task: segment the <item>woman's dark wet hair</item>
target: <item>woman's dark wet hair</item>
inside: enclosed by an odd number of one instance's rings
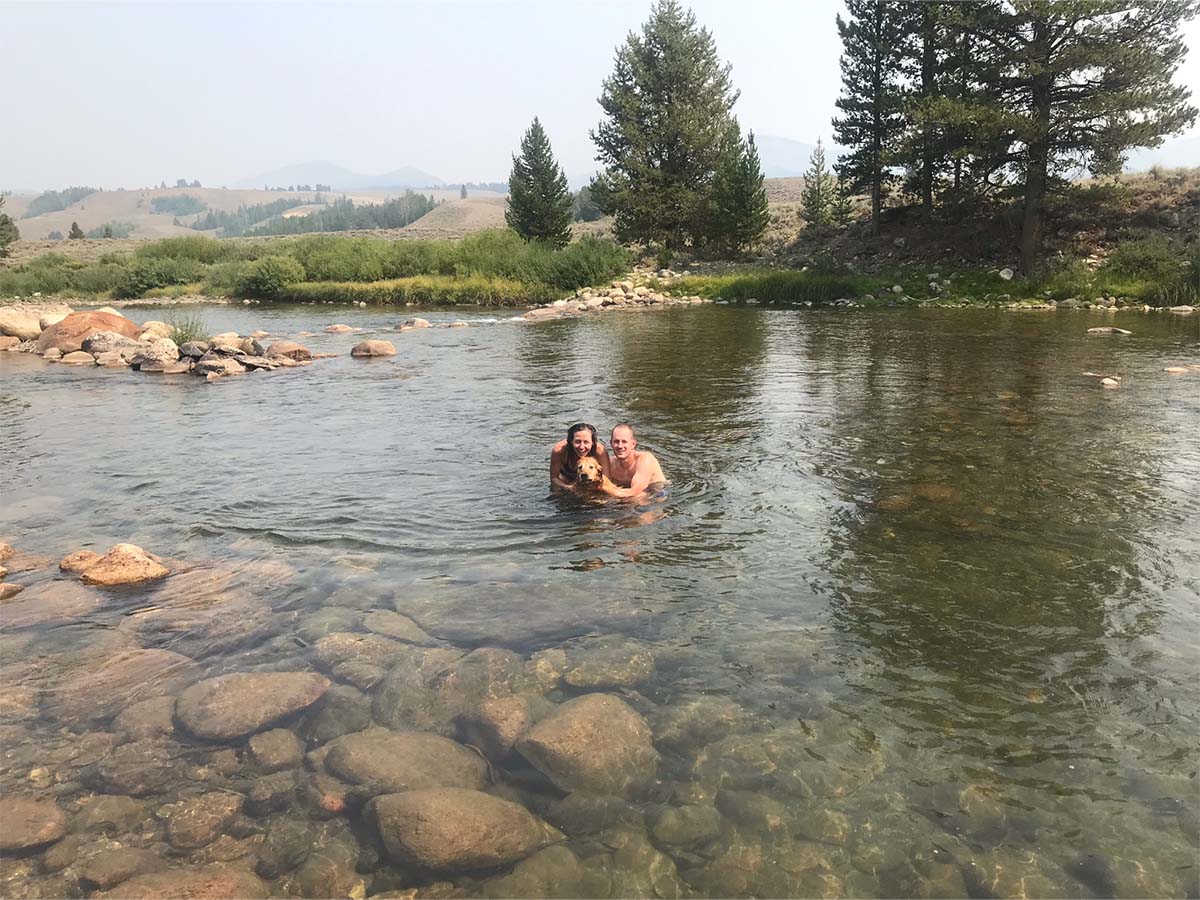
[[[578,423],[573,425],[568,429],[566,442],[566,451],[567,459],[572,463],[578,462],[573,446],[573,439],[576,434],[582,431],[586,431],[590,432],[592,440],[592,448],[589,455],[595,456],[598,444],[597,431],[593,425],[586,423]]]

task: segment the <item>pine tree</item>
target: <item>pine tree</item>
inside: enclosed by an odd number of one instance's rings
[[[460,192],[460,199],[467,199],[467,190],[465,182],[461,187]]]
[[[832,202],[830,208],[830,216],[833,222],[840,227],[846,227],[850,222],[853,216],[853,202],[852,195],[844,181],[837,181],[834,188]]]
[[[112,228],[110,224],[104,224],[102,232],[102,238],[107,239],[113,239],[113,232]]]
[[[836,104],[843,116],[834,120],[835,139],[847,149],[836,166],[839,178],[848,182],[851,190],[870,193],[872,230],[878,231],[884,190],[891,177],[889,170],[896,145],[904,127],[901,64],[905,49],[905,5],[895,0],[846,0],[849,20],[837,16],[837,27],[844,48],[841,59],[842,92]]]
[[[7,249],[9,245],[19,239],[19,231],[15,223],[9,215],[3,212],[3,208],[5,200],[5,195],[0,194],[0,259],[7,255]]]
[[[605,80],[600,100],[606,118],[591,134],[604,169],[591,184],[593,198],[604,212],[615,216],[614,229],[619,239],[656,242],[670,252],[690,242],[701,242],[710,228],[704,219],[711,208],[710,194],[738,93],[730,84],[730,67],[720,61],[710,31],[696,25],[695,16],[673,0],[657,0],[640,34],[631,34],[617,52],[613,73]]]
[[[85,235],[83,231],[77,223],[73,221],[68,234],[68,239],[81,239],[85,237]]]
[[[738,124],[735,119],[731,124],[725,139],[723,152],[714,177],[705,237],[709,245],[717,251],[736,253],[748,249],[761,240],[769,223],[769,214],[761,164],[752,131],[743,142]]]
[[[550,143],[537,116],[522,138],[519,155],[514,156],[509,181],[509,200],[505,216],[507,225],[528,241],[544,241],[556,246],[565,246],[570,240],[570,225],[572,213],[572,198],[565,175],[555,160]]]
[[[898,162],[906,167],[905,188],[919,196],[923,213],[928,217],[933,213],[935,181],[946,164],[948,149],[944,139],[942,123],[936,113],[927,112],[942,92],[946,59],[951,45],[947,27],[951,4],[934,0],[907,3],[905,25],[909,38],[903,45],[907,51],[902,65],[913,88],[906,98],[905,119],[911,124],[908,133],[902,138],[896,157]]]
[[[816,146],[810,157],[810,166],[804,175],[804,183],[801,196],[803,217],[810,226],[829,225],[837,181],[826,165],[822,141],[819,137]]]
[[[975,27],[987,49],[981,53],[984,88],[996,110],[977,126],[975,141],[981,156],[1018,183],[1022,203],[1021,270],[1031,273],[1039,263],[1044,205],[1047,194],[1062,185],[1065,174],[1085,164],[1095,176],[1119,172],[1127,149],[1137,146],[1157,146],[1165,135],[1185,130],[1196,120],[1196,109],[1187,102],[1191,93],[1171,80],[1186,52],[1180,26],[1198,11],[1194,0],[1026,0],[1020,3],[984,3],[975,13]]]

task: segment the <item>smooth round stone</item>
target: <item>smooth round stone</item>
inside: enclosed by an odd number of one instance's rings
[[[263,900],[269,896],[269,886],[257,876],[245,869],[218,864],[189,869],[178,869],[135,876],[112,890],[93,893],[92,898],[136,900],[169,900],[173,898],[187,898],[191,900],[216,900],[220,898],[244,898],[248,900]]]
[[[67,817],[54,801],[15,796],[0,797],[0,851],[24,851],[59,840],[66,834],[68,827]]]
[[[433,870],[453,870],[490,868],[519,860],[548,845],[563,840],[563,835],[518,804],[477,791],[452,788],[436,788],[384,795],[374,800],[374,811],[384,843],[393,858]]]
[[[195,849],[211,843],[242,808],[245,799],[242,795],[230,792],[217,791],[204,794],[185,801],[168,815],[166,828],[167,838],[174,847],[184,849]]]
[[[613,695],[594,693],[566,702],[536,724],[517,741],[516,749],[561,789],[568,792],[582,790],[628,796],[655,776],[659,756],[650,743],[651,731],[643,717],[623,701]]]
[[[482,789],[487,782],[487,764],[477,753],[451,740],[437,735],[418,732],[397,732],[378,729],[339,737],[330,744],[324,767],[336,776],[350,783],[371,786],[378,794],[438,787],[450,787]]]
[[[179,696],[176,706],[176,716],[186,729],[197,737],[213,740],[229,740],[258,732],[306,708],[318,700],[330,686],[328,679],[313,673],[236,673],[202,681],[188,688]]]

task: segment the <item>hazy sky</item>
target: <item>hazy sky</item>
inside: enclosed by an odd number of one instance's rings
[[[45,189],[77,184],[131,188],[183,177],[218,186],[285,165],[325,159],[369,175],[411,164],[448,181],[505,179],[522,132],[538,114],[568,175],[586,174],[595,168],[588,132],[602,116],[596,100],[617,46],[647,18],[651,0],[451,0],[385,3],[69,3],[0,1],[0,54],[6,81],[0,104],[0,189]],[[690,7],[711,31],[742,95],[734,110],[745,128],[808,142],[828,135],[839,83],[839,45],[833,20],[842,0],[692,0]],[[1200,96],[1200,21],[1187,26],[1190,55],[1178,77]]]

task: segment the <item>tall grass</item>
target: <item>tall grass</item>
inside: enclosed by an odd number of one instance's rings
[[[758,300],[762,302],[779,304],[816,303],[828,303],[838,299],[858,297],[867,291],[866,281],[855,276],[795,271],[751,272],[745,274],[714,276],[695,276],[679,279],[671,283],[670,290],[677,293],[694,294],[707,298],[734,301]]]
[[[371,304],[457,305],[512,306],[550,301],[558,297],[560,292],[546,285],[477,275],[457,276],[430,275],[370,282],[309,282],[293,284],[282,289],[275,299],[284,302],[365,302]]]
[[[208,341],[210,333],[202,317],[195,313],[187,313],[175,312],[167,315],[164,320],[171,328],[170,338],[177,344],[181,345],[189,341]]]

